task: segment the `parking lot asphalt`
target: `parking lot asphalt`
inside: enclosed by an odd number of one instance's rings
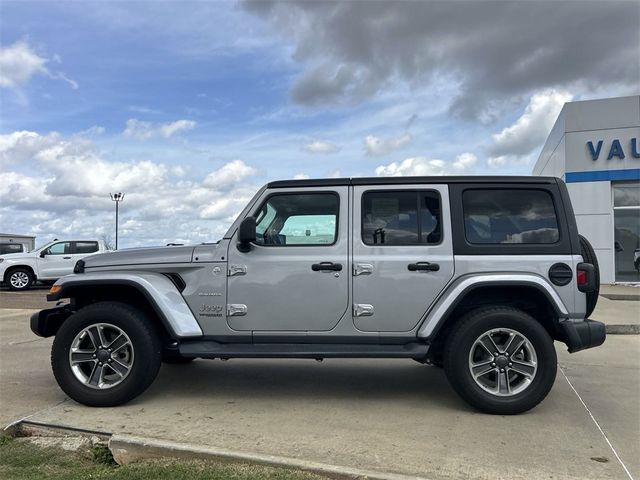
[[[21,292],[15,292],[11,291],[6,287],[0,287],[0,308],[23,309],[39,309],[50,308],[54,306],[54,303],[47,302],[46,297],[50,288],[49,286],[41,286],[39,285],[27,291]]]
[[[51,340],[35,338],[28,328],[29,310],[0,309],[0,422],[6,424],[26,416],[32,421],[104,432],[133,435],[253,453],[283,456],[363,469],[416,475],[433,479],[558,479],[620,479],[640,476],[640,335],[610,336],[602,347],[570,355],[558,344],[560,367],[554,388],[546,400],[531,412],[517,416],[491,416],[477,413],[460,400],[450,388],[442,370],[403,360],[327,360],[322,363],[306,360],[231,360],[227,362],[198,360],[189,365],[165,365],[150,390],[125,406],[106,409],[84,407],[66,398],[54,381],[49,364]]]

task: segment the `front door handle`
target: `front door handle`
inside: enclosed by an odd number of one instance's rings
[[[408,265],[408,270],[411,271],[439,271],[440,267],[439,264],[426,262],[418,262],[416,263],[412,263]]]
[[[319,262],[321,263],[312,264],[312,266],[311,267],[313,271],[341,271],[342,269],[342,264],[338,263],[328,262]]]
[[[63,259],[70,259],[73,257],[63,257]]]

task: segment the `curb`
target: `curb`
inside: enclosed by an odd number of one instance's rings
[[[640,295],[636,294],[628,294],[608,293],[600,294],[600,296],[613,301],[640,301]]]
[[[205,447],[197,445],[131,436],[114,434],[110,439],[108,445],[116,462],[121,465],[143,460],[159,458],[210,459],[247,462],[257,464],[281,467],[291,467],[306,471],[330,476],[331,478],[342,479],[400,480],[427,480],[423,477],[411,476],[399,474],[387,473],[333,465],[287,457],[234,451],[215,447]]]
[[[626,324],[612,325],[608,324],[606,327],[606,334],[632,335],[636,335],[640,334],[640,324]]]

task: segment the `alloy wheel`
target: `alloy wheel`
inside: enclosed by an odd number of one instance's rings
[[[98,323],[89,326],[80,331],[73,340],[69,353],[69,360],[72,371],[77,380],[88,387],[102,390],[111,388],[121,383],[130,374],[134,360],[134,348],[129,336],[121,329],[114,325],[106,323]]]
[[[522,334],[515,330],[507,328],[497,328],[484,333],[475,340],[469,353],[469,369],[472,377],[476,384],[492,395],[507,397],[519,394],[531,384],[536,375],[538,367],[537,354],[531,342]]]

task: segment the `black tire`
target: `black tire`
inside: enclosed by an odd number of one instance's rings
[[[150,319],[141,311],[130,305],[117,302],[100,302],[84,307],[72,315],[62,324],[55,337],[52,348],[51,361],[54,375],[60,387],[69,397],[78,402],[89,406],[106,407],[124,404],[142,393],[149,387],[156,377],[161,364],[162,348],[159,336]],[[133,362],[127,376],[119,383],[108,389],[91,388],[79,380],[72,371],[69,359],[70,351],[73,341],[82,330],[96,323],[110,324],[118,328],[128,336],[134,351]]]
[[[600,286],[600,273],[597,258],[594,250],[589,241],[583,236],[579,235],[581,250],[581,254],[583,258],[584,262],[592,264],[594,266],[595,274],[595,282],[596,286],[594,291],[586,293],[586,318],[590,317],[596,306],[598,301]]]
[[[9,289],[13,291],[24,291],[29,289],[33,285],[34,279],[32,272],[28,268],[18,267],[18,268],[14,268],[9,271],[6,276],[6,283]],[[19,275],[23,278],[26,278],[26,283],[18,287],[17,282],[12,283],[12,277],[15,275]]]
[[[555,380],[557,368],[557,358],[552,339],[543,326],[531,316],[519,309],[508,307],[488,307],[468,312],[451,331],[446,341],[444,353],[444,369],[450,383],[456,392],[470,405],[485,413],[507,415],[522,413],[534,407],[544,399],[552,387]],[[513,330],[526,337],[533,348],[537,357],[537,371],[528,385],[521,392],[505,396],[498,396],[487,391],[477,384],[470,371],[470,356],[475,340],[492,330],[501,328]]]

